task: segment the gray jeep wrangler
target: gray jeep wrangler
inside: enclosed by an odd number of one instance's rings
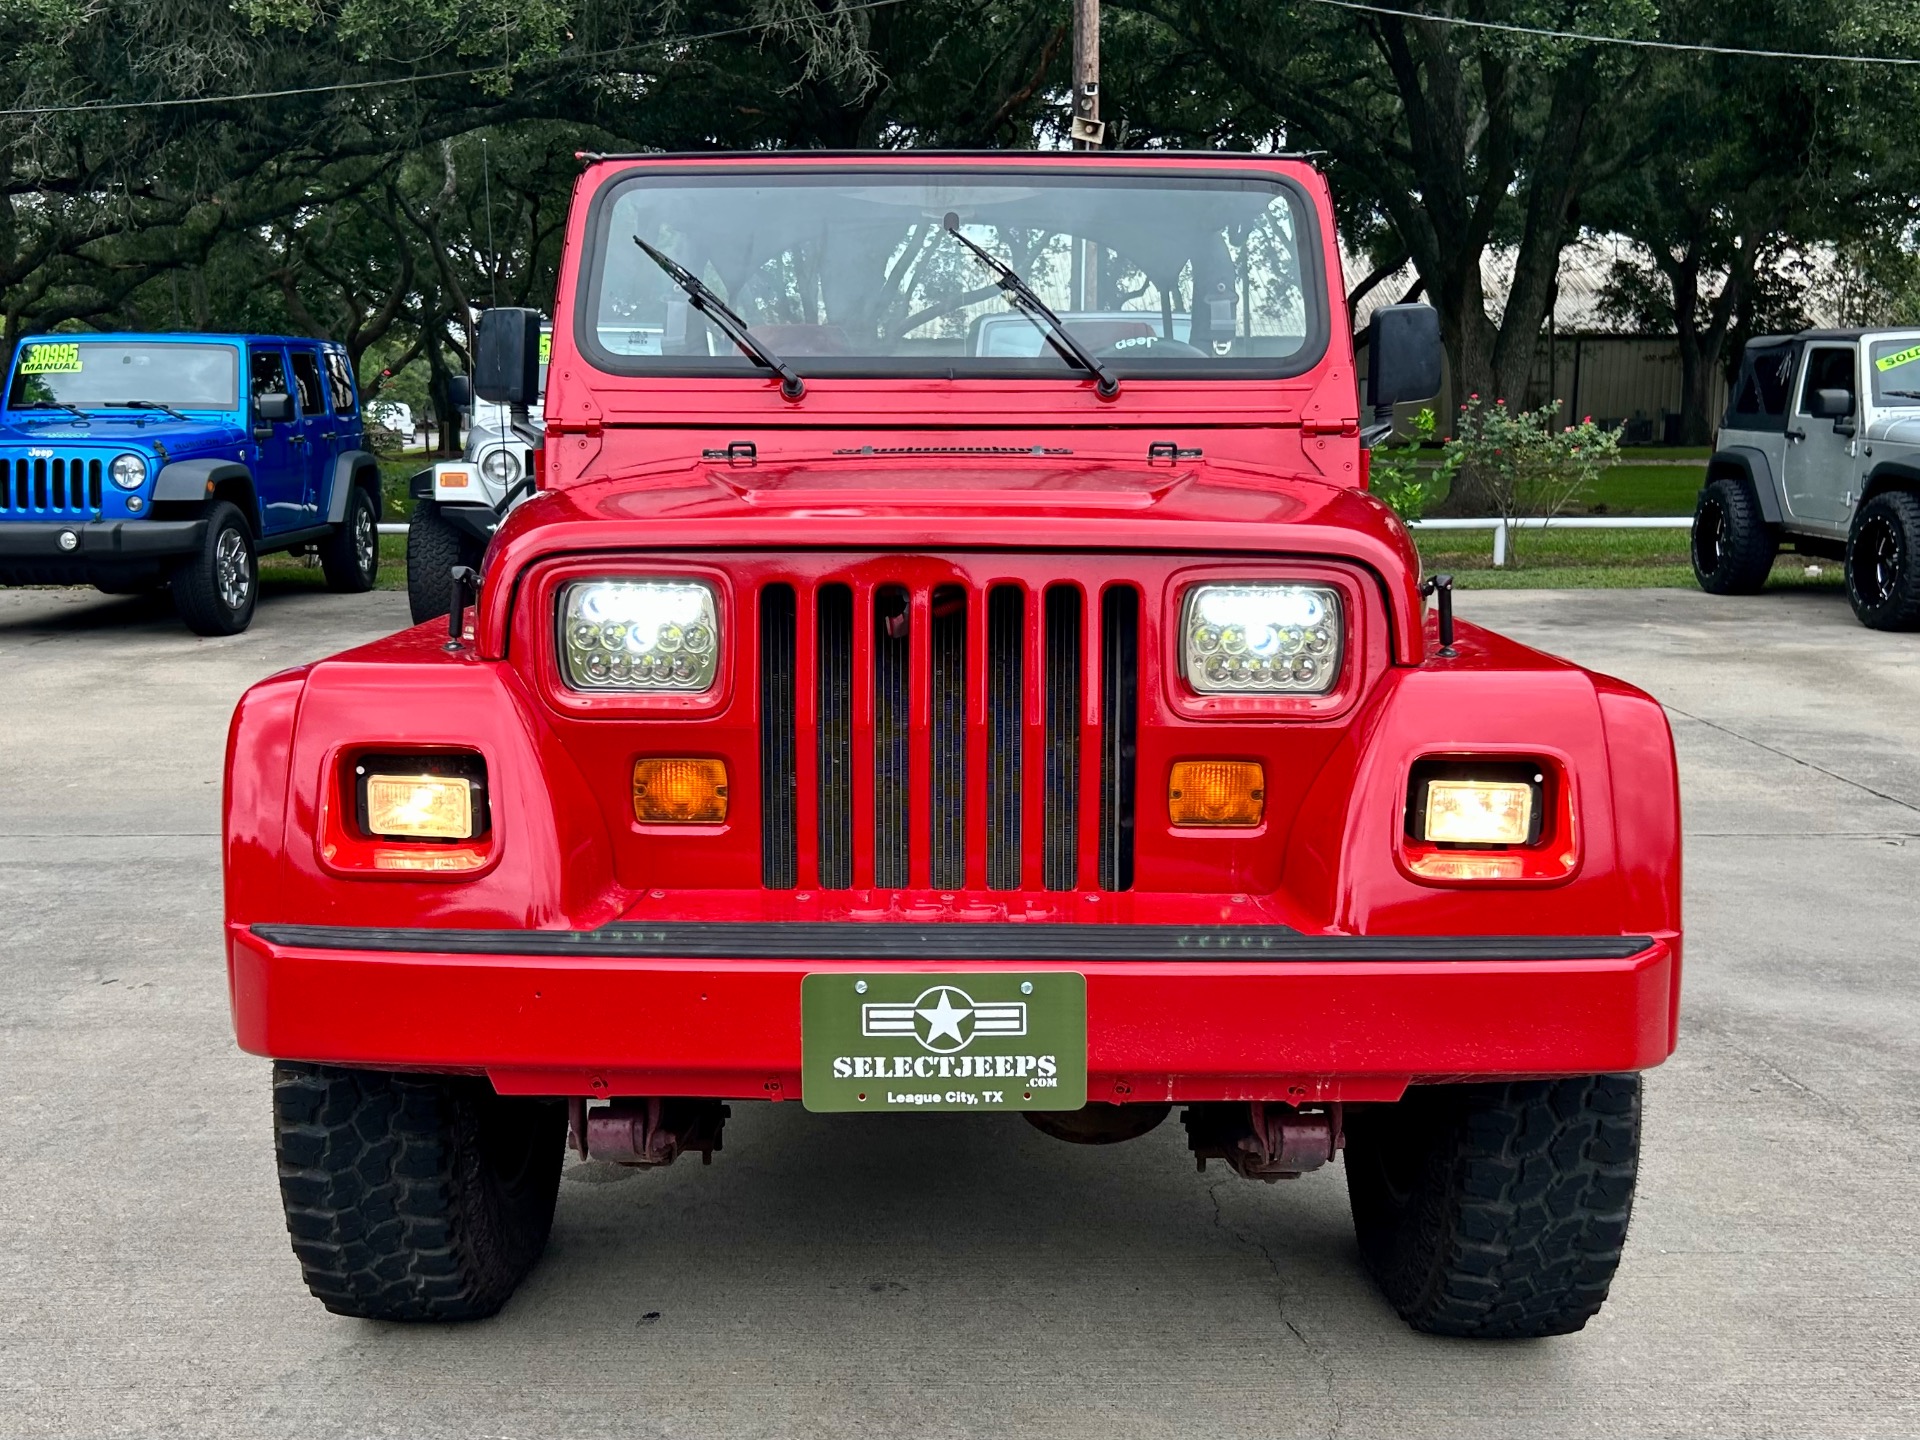
[[[1761,337],[1748,342],[1693,519],[1692,564],[1702,588],[1717,595],[1759,592],[1783,541],[1800,553],[1844,561],[1849,600],[1861,622],[1883,630],[1920,630],[1920,364],[1920,327],[1896,330],[1814,330],[1790,337]]]

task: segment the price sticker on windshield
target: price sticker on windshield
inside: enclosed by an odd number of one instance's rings
[[[25,346],[18,372],[24,375],[78,373],[82,370],[79,342],[50,342]]]
[[[541,333],[538,349],[538,357],[540,365],[546,365],[550,363],[552,346],[552,336],[550,332]]]

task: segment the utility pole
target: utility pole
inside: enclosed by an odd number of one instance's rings
[[[1071,142],[1074,149],[1099,149],[1103,143],[1104,127],[1099,117],[1099,77],[1100,0],[1073,0],[1074,10]]]

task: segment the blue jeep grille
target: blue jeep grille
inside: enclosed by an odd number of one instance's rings
[[[57,456],[18,459],[8,464],[0,461],[0,513],[16,517],[35,515],[83,515],[101,509],[103,466],[99,459]]]

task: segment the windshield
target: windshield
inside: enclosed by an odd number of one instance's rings
[[[1034,321],[1011,308],[988,268],[942,227],[952,213],[961,233],[1023,276],[1087,348],[1124,375],[1247,378],[1299,373],[1314,364],[1324,346],[1325,317],[1312,257],[1316,231],[1303,193],[1278,179],[1231,176],[1036,174],[1030,170],[975,173],[802,172],[632,178],[612,184],[599,199],[583,285],[581,343],[600,367],[629,374],[763,374],[634,241],[644,240],[703,281],[747,323],[754,338],[807,375],[1080,376]]]
[[[1920,335],[1907,337],[1875,341],[1870,346],[1870,372],[1874,404],[1881,408],[1920,407]]]
[[[152,343],[84,339],[29,341],[22,346],[6,401],[10,409],[73,407],[88,409],[140,402],[179,409],[234,410],[238,405],[238,350],[229,345]]]

